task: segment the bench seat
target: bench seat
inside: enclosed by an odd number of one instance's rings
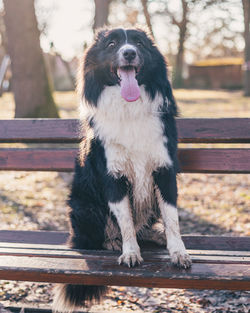
[[[192,269],[182,270],[174,268],[170,263],[169,257],[163,248],[145,244],[142,253],[144,261],[141,265],[134,268],[129,268],[117,264],[118,252],[106,251],[75,250],[67,248],[64,244],[67,234],[63,232],[48,232],[4,231],[0,231],[0,279],[10,280],[80,284],[99,285],[135,286],[152,287],[200,289],[250,290],[250,237],[244,237],[187,236],[182,236],[193,261]]]

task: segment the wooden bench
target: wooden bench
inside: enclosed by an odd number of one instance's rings
[[[25,231],[18,231],[0,230],[0,279],[43,282],[106,285],[208,289],[250,290],[250,237],[196,236],[183,236],[183,240],[193,259],[193,267],[188,270],[175,269],[170,265],[169,258],[164,249],[148,246],[144,249],[142,255],[145,261],[139,267],[129,268],[117,264],[117,253],[109,251],[79,251],[68,249],[64,244],[68,235],[63,232]],[[37,144],[32,148],[14,148],[6,147],[0,149],[0,170],[51,171],[72,171],[77,150],[79,121],[75,120],[46,119],[28,120],[0,120],[0,143],[32,143]],[[242,148],[183,148],[179,150],[179,156],[182,172],[189,173],[250,173],[250,147],[245,144],[250,144],[250,119],[178,119],[179,138],[181,143],[226,143],[241,144]],[[41,143],[50,145],[46,148],[37,147]],[[63,145],[63,149],[52,145],[56,143]]]

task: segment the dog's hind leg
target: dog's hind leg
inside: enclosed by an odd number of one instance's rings
[[[157,222],[155,222],[152,226],[148,226],[140,231],[139,234],[139,242],[140,240],[143,242],[151,242],[155,243],[160,246],[166,246],[166,238],[165,231],[163,223],[163,221],[159,219]]]
[[[167,241],[167,247],[171,258],[171,262],[175,265],[182,268],[189,268],[191,265],[191,259],[187,253],[183,242],[180,233],[178,214],[176,206],[177,198],[177,190],[176,177],[175,172],[173,168],[161,168],[156,172],[154,174],[154,179],[157,187],[156,190],[156,195],[158,203],[161,213],[164,224]]]

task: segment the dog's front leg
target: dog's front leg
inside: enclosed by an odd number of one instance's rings
[[[142,258],[140,253],[140,249],[136,238],[136,234],[131,214],[128,196],[126,195],[121,201],[117,202],[109,202],[109,206],[111,211],[115,216],[121,231],[122,237],[122,254],[118,260],[119,264],[124,263],[128,265],[129,267],[141,262],[142,262]]]
[[[129,267],[142,262],[143,260],[140,253],[140,249],[136,237],[136,233],[132,217],[129,200],[127,193],[127,189],[125,179],[122,178],[118,179],[110,178],[109,185],[109,206],[110,210],[114,215],[120,228],[121,233],[122,237],[122,254],[118,260],[119,264],[123,263],[128,265]]]
[[[178,214],[176,206],[177,198],[177,188],[176,177],[175,172],[173,168],[161,168],[156,172],[154,174],[154,179],[157,187],[156,190],[156,195],[159,206],[164,224],[167,241],[167,247],[171,258],[171,262],[175,265],[182,268],[189,268],[191,265],[191,259],[187,253],[183,242],[180,233]]]

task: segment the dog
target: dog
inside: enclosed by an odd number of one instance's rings
[[[177,190],[176,175],[178,170],[177,153],[177,133],[175,119],[177,108],[167,73],[167,66],[163,56],[159,51],[150,35],[141,28],[129,29],[117,28],[100,30],[97,34],[94,42],[87,51],[83,61],[79,89],[82,105],[82,118],[85,136],[80,146],[79,156],[76,161],[75,172],[68,204],[71,209],[69,214],[71,228],[70,247],[78,249],[91,249],[96,250],[105,249],[122,251],[118,262],[130,267],[143,262],[138,241],[145,240],[167,245],[172,264],[183,269],[191,267],[191,261],[180,235],[177,208]],[[99,301],[108,289],[102,286],[59,285],[54,303],[55,311],[70,311],[79,306],[83,306],[95,301]]]

